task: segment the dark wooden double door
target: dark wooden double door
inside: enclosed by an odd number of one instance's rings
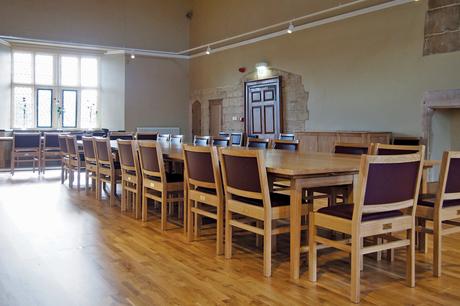
[[[257,135],[261,138],[277,138],[282,130],[282,111],[280,87],[281,77],[277,77],[263,80],[251,81],[245,83],[245,112],[246,116],[245,125],[246,133],[250,135]]]

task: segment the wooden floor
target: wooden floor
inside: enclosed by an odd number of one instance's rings
[[[308,305],[319,304],[340,305],[349,304],[349,257],[343,252],[320,251],[318,283],[310,283],[307,278],[305,257],[302,258],[302,273],[299,281],[289,280],[288,237],[283,237],[274,258],[272,278],[264,278],[262,274],[262,250],[255,247],[255,238],[251,235],[243,235],[235,238],[234,258],[230,260],[215,255],[215,244],[209,235],[198,242],[187,243],[181,229],[173,228],[162,235],[157,217],[146,225],[128,215],[122,215],[118,207],[108,208],[108,201],[96,202],[94,194],[72,190],[59,182],[59,172],[51,171],[40,179],[30,172],[17,172],[12,179],[8,173],[0,173],[0,305],[257,305]],[[460,304],[460,234],[445,238],[443,276],[438,279],[431,276],[431,254],[417,254],[416,270],[417,283],[414,289],[406,287],[404,281],[404,250],[398,251],[395,263],[366,258],[362,278],[362,304],[389,305],[397,304],[414,305],[451,305]]]

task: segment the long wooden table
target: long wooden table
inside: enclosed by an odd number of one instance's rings
[[[317,187],[341,185],[349,185],[356,186],[360,162],[359,157],[340,154],[324,153],[300,153],[287,151],[267,149],[269,150],[264,150],[265,164],[269,176],[274,177],[281,177],[290,181],[290,265],[291,278],[295,279],[299,279],[301,244],[301,211],[303,195],[304,190],[310,188]],[[182,146],[165,142],[161,144],[164,158],[179,161],[183,160]],[[114,151],[118,149],[116,141],[111,141],[111,146]],[[234,148],[237,149],[249,149],[247,148]]]

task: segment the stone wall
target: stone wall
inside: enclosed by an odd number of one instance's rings
[[[198,101],[201,103],[201,124],[202,134],[209,134],[209,100],[222,99],[223,111],[223,122],[222,131],[239,132],[244,131],[244,123],[239,119],[244,117],[244,82],[258,79],[256,72],[251,72],[243,77],[238,84],[216,88],[195,90],[191,93],[190,102],[190,109],[193,102]],[[309,115],[308,110],[308,92],[306,92],[303,85],[301,76],[281,70],[274,69],[270,69],[269,74],[263,78],[281,76],[281,81],[282,93],[281,91],[284,119],[284,131],[285,133],[305,130]]]
[[[426,15],[425,26],[424,56],[433,54],[460,51],[460,0],[429,0],[429,7]]]

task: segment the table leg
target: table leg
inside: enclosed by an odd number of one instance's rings
[[[300,269],[300,253],[301,231],[301,225],[302,189],[298,185],[297,179],[291,179],[290,198],[290,274],[292,279],[299,279]]]

